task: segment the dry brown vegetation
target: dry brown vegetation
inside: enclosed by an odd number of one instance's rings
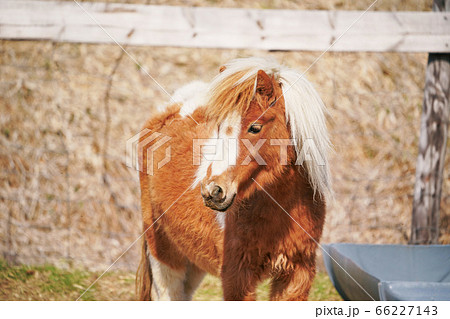
[[[104,271],[140,234],[139,189],[136,171],[125,166],[125,141],[136,134],[155,106],[166,102],[169,98],[146,74],[115,45],[98,45],[39,42],[0,41],[0,248],[5,258],[14,262],[39,264],[50,263],[63,267],[75,266]],[[329,128],[335,151],[330,158],[337,200],[330,202],[323,242],[406,243],[408,239],[420,118],[427,54],[364,53],[326,53],[306,74],[319,91],[330,111]],[[137,47],[127,47],[128,52],[169,92],[193,80],[210,80],[218,71],[219,66],[232,58],[250,56],[273,56],[279,61],[299,70],[306,70],[320,52],[268,52],[264,51]],[[365,9],[372,1],[306,1],[299,3],[292,1],[198,1],[182,2],[186,5],[300,9]],[[450,243],[450,175],[447,157],[441,208],[441,241]],[[381,1],[376,10],[429,10],[431,1]],[[113,268],[136,269],[138,256],[138,245],[134,245]],[[132,3],[181,4],[181,1],[127,1]]]

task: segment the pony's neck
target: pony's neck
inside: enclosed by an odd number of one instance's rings
[[[285,171],[282,178],[278,178],[275,183],[269,185],[264,189],[276,199],[282,201],[291,200],[294,195],[298,200],[303,201],[310,201],[314,200],[314,192],[309,182],[307,174],[303,168],[298,169],[298,166],[292,165]]]
[[[282,209],[289,213],[296,207],[303,206],[311,207],[324,204],[322,199],[318,195],[314,196],[314,191],[309,182],[306,172],[298,169],[298,166],[293,165],[284,171],[282,178],[276,178],[276,182],[262,184],[262,183],[256,184],[255,192],[246,200],[244,200],[240,206],[252,214],[270,214],[273,209],[277,210]]]

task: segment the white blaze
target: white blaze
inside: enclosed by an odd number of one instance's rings
[[[217,176],[222,174],[231,166],[236,165],[237,158],[239,153],[238,140],[240,134],[241,118],[238,114],[232,114],[221,123],[217,131],[216,130],[209,139],[198,139],[193,141],[193,165],[199,165],[196,173],[193,188],[207,176],[208,169],[211,165],[211,176]]]

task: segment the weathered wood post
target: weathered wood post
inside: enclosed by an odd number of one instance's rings
[[[450,54],[433,53],[429,55],[428,63],[426,71],[426,79],[420,129],[419,152],[417,162],[412,217],[410,244],[437,244],[439,237],[439,213],[442,187],[450,109]],[[450,11],[450,0],[433,0],[433,11]]]

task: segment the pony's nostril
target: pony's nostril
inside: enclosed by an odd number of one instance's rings
[[[222,197],[223,191],[221,187],[217,185],[215,185],[211,193],[211,196],[215,198]]]

